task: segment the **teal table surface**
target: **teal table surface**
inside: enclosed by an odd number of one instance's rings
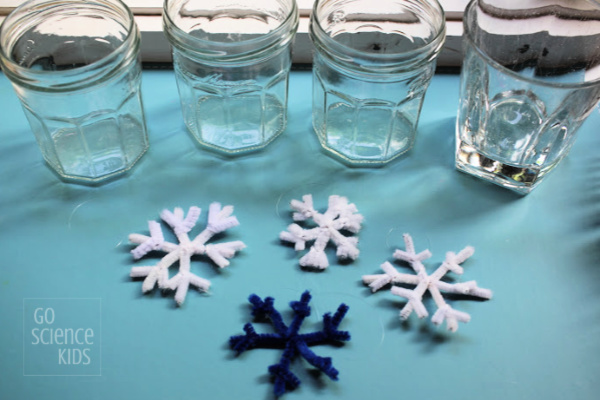
[[[313,296],[311,313],[300,332],[320,330],[321,316],[344,302],[350,310],[339,328],[351,332],[352,340],[342,345],[320,345],[312,348],[319,356],[332,357],[340,379],[334,382],[301,359],[296,360],[290,369],[303,381],[301,387],[284,395],[285,399],[358,399],[373,398],[489,400],[544,399],[597,399],[600,387],[600,113],[596,109],[582,127],[571,153],[533,193],[524,197],[455,171],[453,151],[459,76],[436,75],[428,91],[421,116],[418,139],[412,151],[381,169],[352,169],[323,153],[311,125],[311,72],[293,71],[290,83],[289,120],[286,131],[262,152],[228,160],[197,146],[183,125],[173,71],[145,70],[143,76],[143,94],[151,149],[126,177],[95,187],[63,183],[44,163],[13,90],[4,75],[0,79],[0,399],[273,399],[268,366],[279,361],[280,349],[254,349],[236,357],[228,345],[229,336],[243,333],[244,323],[252,321],[248,295],[273,296],[286,322],[291,316],[287,304],[308,289]],[[160,210],[198,206],[203,210],[194,233],[204,228],[211,201],[233,206],[240,225],[212,239],[214,243],[241,239],[246,245],[222,271],[203,258],[193,258],[191,271],[213,282],[208,294],[191,288],[183,305],[177,308],[171,292],[142,293],[142,282],[128,277],[132,266],[154,265],[161,255],[133,260],[129,233],[148,234],[148,220],[159,220]],[[386,289],[373,293],[361,281],[362,275],[379,273],[382,262],[392,261],[394,249],[404,249],[402,233],[412,234],[417,251],[429,249],[433,256],[424,262],[429,272],[441,265],[447,252],[473,246],[476,253],[463,264],[464,275],[448,274],[450,282],[474,281],[494,292],[491,301],[448,295],[449,305],[470,314],[471,320],[453,333],[413,314],[405,323],[397,315],[405,301]],[[364,217],[363,229],[358,233],[360,256],[353,262],[338,262],[334,246],[327,249],[330,267],[319,273],[299,267],[300,253],[278,239],[292,221],[290,201],[312,193],[316,209],[326,210],[329,195],[346,195]],[[44,328],[72,332],[87,327],[93,335],[88,342],[78,335],[66,350],[59,344],[35,343]],[[254,323],[258,332],[272,332],[270,324]],[[424,298],[429,312],[436,311],[432,298]],[[412,272],[404,263],[393,264],[400,272]]]

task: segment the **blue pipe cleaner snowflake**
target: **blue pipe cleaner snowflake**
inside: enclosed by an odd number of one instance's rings
[[[243,329],[246,334],[231,336],[229,342],[231,348],[236,351],[238,355],[247,350],[258,348],[276,348],[284,350],[277,364],[268,367],[269,374],[274,378],[274,395],[281,396],[288,390],[292,390],[299,386],[301,382],[297,376],[290,371],[290,365],[295,358],[300,356],[333,380],[338,380],[338,371],[333,367],[331,358],[318,356],[311,350],[310,346],[326,343],[346,341],[350,340],[349,332],[337,329],[348,310],[348,306],[342,303],[333,316],[327,312],[323,317],[323,327],[321,331],[302,334],[299,333],[300,328],[306,317],[310,316],[311,310],[309,304],[311,297],[310,292],[306,291],[301,295],[300,301],[290,301],[290,306],[294,313],[294,318],[288,327],[284,322],[281,315],[274,307],[274,300],[271,296],[263,300],[254,293],[249,297],[249,301],[252,305],[252,315],[259,320],[269,319],[276,333],[268,333],[258,334],[251,323],[247,323]]]

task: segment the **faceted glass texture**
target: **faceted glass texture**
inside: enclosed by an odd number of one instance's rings
[[[313,125],[322,146],[343,160],[356,164],[381,164],[386,163],[409,150],[414,144],[419,116],[426,91],[435,68],[435,64],[427,64],[416,73],[398,74],[393,81],[364,80],[343,72],[316,53],[313,68]]]
[[[292,58],[287,48],[273,55],[270,59],[252,66],[230,67],[208,66],[193,60],[174,49],[174,65],[185,124],[194,137],[200,144],[218,151],[228,153],[244,152],[263,148],[284,131],[286,124],[286,113],[288,93],[288,77]]]
[[[105,86],[66,95],[62,93],[27,93],[17,88],[24,110],[45,160],[60,176],[70,179],[94,182],[106,179],[129,170],[149,147],[146,131],[140,90],[140,73],[139,66],[134,65],[129,73],[117,81],[108,83]]]

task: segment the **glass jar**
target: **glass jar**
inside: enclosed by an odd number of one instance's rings
[[[163,19],[165,32],[173,48],[173,60],[184,120],[187,127],[200,144],[223,153],[234,154],[263,148],[285,130],[287,117],[288,79],[291,64],[290,44],[298,27],[298,10],[294,0],[266,0],[258,2],[254,0],[216,1],[196,0],[166,0],[164,7]]]
[[[129,170],[148,148],[148,143],[140,90],[141,68],[138,60],[140,36],[129,9],[119,0],[76,1],[72,0],[31,0],[15,9],[5,20],[0,28],[0,63],[16,91],[45,160],[64,179],[85,182],[97,182]]]
[[[317,0],[314,5],[310,25],[310,35],[315,47],[313,66],[313,125],[321,144],[325,149],[351,165],[382,165],[409,150],[415,141],[418,120],[426,91],[435,69],[435,60],[445,40],[445,23],[444,12],[437,1],[397,0]]]
[[[575,140],[577,130],[597,104],[600,97],[600,6],[597,2],[582,0],[544,2],[524,0],[512,5],[492,0],[473,0],[466,8],[463,21],[465,54],[461,75],[460,100],[456,133],[456,165],[459,170],[522,194],[530,193],[568,153]]]

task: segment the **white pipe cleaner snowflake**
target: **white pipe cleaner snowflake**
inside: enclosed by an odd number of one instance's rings
[[[303,195],[303,201],[291,200],[290,207],[297,212],[293,213],[294,221],[304,221],[311,218],[318,226],[311,229],[305,229],[297,224],[288,225],[288,230],[280,233],[280,240],[295,243],[295,251],[305,250],[307,241],[315,241],[309,251],[298,261],[302,267],[313,267],[324,270],[329,264],[325,251],[326,247],[330,240],[337,246],[337,255],[339,259],[348,259],[355,260],[359,254],[357,246],[358,238],[342,235],[341,230],[356,233],[360,232],[363,216],[359,214],[355,205],[348,202],[347,198],[335,195],[329,197],[327,211],[322,214],[314,209],[312,195]]]
[[[458,329],[458,322],[467,322],[471,319],[469,314],[454,309],[446,303],[441,292],[474,296],[489,300],[492,296],[492,290],[479,288],[474,280],[461,283],[449,283],[440,280],[450,271],[460,275],[464,272],[460,265],[474,254],[474,247],[467,246],[457,254],[447,251],[445,260],[437,270],[428,276],[422,262],[431,257],[430,250],[425,250],[417,254],[411,236],[405,233],[403,237],[407,251],[396,250],[393,255],[395,259],[402,260],[408,262],[417,275],[399,273],[390,262],[384,262],[381,266],[385,274],[367,275],[362,277],[363,283],[368,284],[373,293],[388,284],[392,284],[391,290],[393,294],[409,300],[400,312],[400,318],[406,320],[414,310],[419,318],[424,318],[429,315],[421,299],[427,290],[430,293],[436,305],[437,309],[431,320],[434,324],[439,325],[446,320],[448,330],[453,332]],[[392,285],[401,284],[415,285],[415,289],[408,289]]]
[[[245,244],[240,241],[236,241],[214,244],[206,244],[214,235],[239,225],[237,218],[231,215],[233,211],[233,206],[226,206],[221,209],[221,204],[214,202],[209,207],[207,227],[192,240],[187,235],[194,227],[201,213],[201,209],[197,207],[190,207],[186,217],[182,208],[175,208],[173,212],[166,209],[160,214],[162,220],[171,227],[177,238],[179,245],[165,241],[160,223],[153,221],[148,221],[150,236],[132,233],[129,237],[130,242],[139,245],[130,252],[136,260],[141,258],[151,251],[160,251],[167,253],[155,266],[140,266],[131,268],[130,276],[136,278],[145,277],[142,287],[143,292],[151,291],[157,284],[159,288],[175,290],[175,300],[179,306],[184,302],[190,284],[202,291],[207,291],[211,284],[209,280],[200,277],[190,272],[192,255],[205,255],[213,261],[218,267],[223,268],[229,265],[229,258],[233,257],[236,252],[244,248]],[[167,270],[179,260],[179,272],[170,279]]]

